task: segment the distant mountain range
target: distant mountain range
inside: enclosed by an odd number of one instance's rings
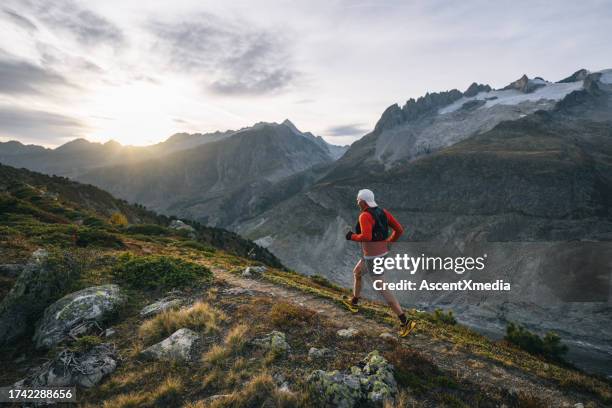
[[[84,139],[76,139],[53,149],[35,145],[25,145],[17,141],[0,142],[0,162],[6,164],[18,167],[22,167],[45,173],[76,178],[94,169],[108,166],[129,165],[148,160],[162,157],[175,152],[184,151],[213,142],[224,140],[238,133],[242,133],[251,129],[261,127],[265,123],[255,124],[255,126],[238,130],[218,131],[210,133],[176,133],[163,142],[148,146],[124,146],[112,140],[103,144],[88,141]],[[288,119],[281,124],[296,134],[316,144],[326,154],[335,160],[347,150],[348,146],[338,146],[329,144],[319,136],[315,136],[309,132],[302,133]]]
[[[359,188],[372,188],[380,205],[391,210],[407,230],[404,240],[462,247],[481,242],[527,242],[612,241],[612,70],[597,72],[581,70],[558,82],[524,76],[499,90],[475,82],[464,92],[455,89],[408,100],[403,106],[391,105],[384,112],[373,130],[346,149],[332,146],[309,133],[300,132],[288,120],[280,124],[262,123],[239,131],[201,135],[176,135],[160,145],[143,148],[119,148],[113,142],[91,148],[88,142],[77,140],[52,151],[11,142],[0,145],[0,162],[50,173],[55,171],[101,187],[124,199],[141,203],[159,211],[234,230],[268,248],[288,266],[305,273],[323,275],[339,283],[349,284],[351,267],[357,256],[357,247],[343,238],[356,219],[355,195]],[[607,302],[571,302],[558,288],[580,289],[576,276],[553,276],[561,265],[519,264],[520,259],[511,259],[499,276],[517,284],[510,296],[420,293],[403,296],[402,302],[421,307],[449,306],[466,322],[478,325],[484,330],[498,331],[506,320],[523,321],[532,329],[552,328],[577,344],[588,344],[594,360],[612,363],[609,322],[612,318],[609,295]],[[553,251],[532,255],[562,261],[564,253]]]

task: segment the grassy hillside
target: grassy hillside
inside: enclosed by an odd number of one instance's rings
[[[247,257],[254,245],[226,232],[195,225],[195,237],[188,232],[169,228],[170,219],[120,201],[100,190],[61,179],[0,166],[0,263],[23,263],[38,247],[49,250],[49,267],[70,277],[69,284],[59,285],[55,298],[92,285],[116,283],[125,291],[128,301],[117,313],[107,318],[100,329],[72,338],[47,351],[36,350],[28,335],[11,345],[3,346],[0,355],[0,385],[12,384],[42,362],[66,351],[78,356],[104,343],[116,346],[120,358],[116,370],[91,389],[78,388],[79,407],[302,407],[322,406],[322,395],[313,388],[308,376],[315,370],[345,372],[375,349],[394,366],[393,373],[398,389],[394,402],[387,402],[385,407],[496,407],[504,404],[509,407],[559,406],[567,401],[593,407],[612,404],[612,388],[608,381],[583,374],[567,365],[531,355],[504,342],[493,342],[453,322],[449,315],[409,311],[418,322],[417,333],[403,341],[382,333],[395,333],[394,321],[387,308],[376,302],[366,302],[356,317],[339,307],[341,296],[349,292],[318,276],[308,277],[282,269],[275,259],[263,251]],[[167,363],[142,359],[141,351],[181,328],[193,329],[204,338],[200,355],[190,363]],[[182,299],[184,305],[151,317],[141,317],[140,310],[171,291]],[[258,347],[257,340],[274,331],[283,332],[290,347],[286,352]],[[3,272],[1,300],[17,278]],[[267,271],[243,277],[244,268],[266,264]],[[352,325],[360,331],[358,336],[343,338],[336,333]],[[330,350],[323,359],[309,356],[310,347]],[[116,331],[107,337],[106,328]]]

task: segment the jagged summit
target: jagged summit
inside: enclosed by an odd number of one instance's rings
[[[487,92],[491,90],[492,89],[489,85],[485,84],[479,84],[475,82],[473,82],[463,94],[463,96],[467,97],[471,97],[476,95],[481,92]]]
[[[528,77],[525,73],[522,77],[506,86],[501,90],[517,90],[523,93],[530,93],[541,87],[545,86],[548,82],[541,78],[542,77],[537,77],[533,79],[528,78]]]

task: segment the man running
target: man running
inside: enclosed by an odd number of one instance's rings
[[[374,258],[384,257],[389,253],[389,242],[394,242],[403,234],[403,228],[391,214],[385,209],[380,209],[374,199],[374,193],[367,189],[363,189],[358,192],[357,203],[361,211],[356,227],[356,233],[348,231],[346,235],[347,240],[361,242],[362,254],[361,258],[353,269],[354,279],[353,294],[352,298],[344,296],[343,303],[352,313],[357,313],[359,309],[358,304],[362,287],[362,276],[364,271],[369,278],[383,279],[383,274],[377,275],[373,273]],[[387,290],[380,290],[381,294],[400,320],[400,337],[406,337],[414,328],[417,323],[407,318],[399,303],[391,291]],[[389,237],[389,226],[393,230]]]

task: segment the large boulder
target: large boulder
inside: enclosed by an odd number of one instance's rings
[[[118,285],[111,284],[99,286],[90,287],[65,296],[47,308],[37,325],[33,340],[37,348],[52,347],[62,341],[75,329],[92,322],[99,324],[126,301]]]
[[[351,367],[350,373],[342,373],[336,370],[330,371],[316,370],[308,376],[307,380],[314,392],[315,396],[326,406],[335,407],[350,408],[364,404],[382,406],[386,400],[393,400],[397,390],[397,385],[393,373],[393,366],[375,350],[367,355],[360,365]]]
[[[51,262],[49,255],[46,250],[36,250],[30,260],[23,268],[19,276],[10,291],[0,304],[0,346],[14,341],[27,334],[30,329],[48,305],[54,302],[66,293],[73,282],[77,279],[80,272],[72,256],[68,253],[60,255]]]
[[[201,339],[199,335],[190,329],[182,328],[175,332],[170,336],[162,341],[154,345],[149,347],[141,352],[141,356],[146,359],[170,361],[194,361],[201,347]]]
[[[15,384],[16,387],[64,387],[77,385],[88,388],[92,387],[99,383],[103,377],[113,372],[117,366],[117,356],[116,349],[111,344],[101,344],[85,352],[81,353],[77,353],[67,350],[60,352],[56,357],[37,368],[31,375]]]

